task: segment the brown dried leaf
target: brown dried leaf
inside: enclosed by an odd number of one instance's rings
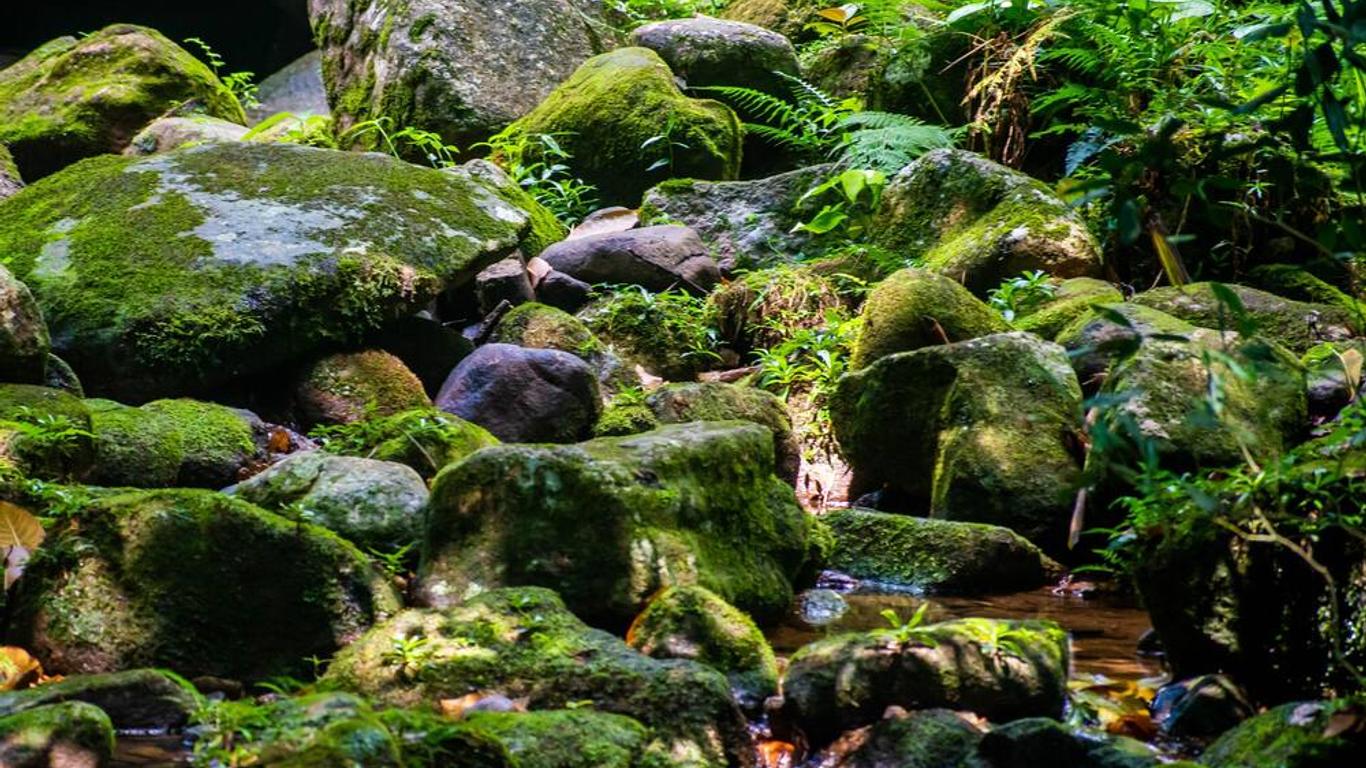
[[[40,521],[31,513],[23,508],[8,502],[0,501],[0,548],[21,547],[30,550],[36,549],[45,538],[45,532]]]

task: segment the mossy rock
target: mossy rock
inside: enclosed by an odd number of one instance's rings
[[[93,502],[80,514],[80,525],[51,535],[44,548],[55,556],[30,562],[13,607],[9,638],[33,650],[51,674],[97,673],[146,666],[164,666],[189,676],[208,675],[253,681],[283,674],[302,676],[308,672],[308,656],[327,657],[362,634],[370,625],[398,611],[399,598],[362,553],[327,530],[271,514],[243,501],[209,491],[173,490],[114,494]]]
[[[1240,339],[1236,335],[1196,328],[1187,339],[1149,339],[1112,369],[1103,391],[1127,396],[1110,415],[1111,419],[1129,419],[1173,467],[1216,467],[1241,465],[1247,452],[1269,459],[1292,447],[1309,426],[1305,374],[1296,357],[1279,344],[1262,338]],[[1209,412],[1208,400],[1211,377],[1219,382],[1221,405],[1217,417]]]
[[[1299,354],[1318,343],[1345,340],[1355,335],[1363,318],[1338,305],[1293,301],[1257,289],[1228,284],[1228,289],[1238,296],[1247,320],[1255,324],[1257,333]],[[1157,309],[1198,326],[1214,330],[1239,331],[1241,324],[1233,308],[1225,306],[1217,297],[1210,283],[1196,283],[1187,286],[1157,288],[1134,296],[1132,302]]]
[[[850,362],[853,369],[862,368],[890,354],[967,340],[1008,331],[1010,327],[1001,316],[956,281],[944,275],[918,269],[905,269],[892,275],[875,287],[869,295],[862,311],[862,328]]]
[[[1197,330],[1196,326],[1158,310],[1140,304],[1126,303],[1097,304],[1059,331],[1055,340],[1067,350],[1083,387],[1089,392],[1099,388],[1113,365],[1135,353],[1145,341],[1157,338],[1190,339]]]
[[[6,383],[44,384],[50,350],[50,338],[40,310],[26,286],[12,275],[4,266],[0,264],[0,370]]]
[[[720,15],[721,18],[749,23],[764,27],[780,33],[794,41],[810,38],[811,34],[806,25],[816,19],[816,11],[824,7],[823,0],[735,0],[727,5]]]
[[[1047,339],[1055,339],[1062,330],[1090,312],[1090,308],[1096,304],[1106,305],[1124,302],[1124,295],[1118,288],[1104,280],[1083,277],[1064,280],[1055,286],[1052,296],[1040,305],[1016,317],[1012,323],[1016,329],[1033,333]]]
[[[634,719],[621,715],[582,709],[527,712],[473,712],[462,721],[470,731],[504,746],[518,768],[680,768],[696,764],[686,757],[670,755],[670,744]]]
[[[791,90],[789,78],[800,76],[800,67],[795,49],[788,39],[761,26],[732,20],[722,20],[699,14],[691,18],[669,19],[645,24],[632,30],[630,44],[651,49],[658,53],[674,73],[691,88],[722,86],[748,87],[787,99]]]
[[[406,707],[465,695],[472,691],[496,691],[511,699],[523,699],[530,710],[564,709],[570,704],[634,718],[650,729],[668,753],[688,756],[697,767],[748,763],[751,746],[744,719],[722,674],[692,661],[651,659],[638,653],[610,633],[590,628],[567,610],[562,601],[550,590],[534,588],[492,589],[447,610],[409,610],[380,625],[338,654],[321,681],[326,687],[355,692],[380,703]],[[418,643],[422,651],[409,660],[394,657],[394,642]]]
[[[625,438],[601,438],[571,446],[506,445],[485,449],[444,470],[434,482],[418,592],[427,605],[450,605],[481,590],[499,586],[536,585],[556,589],[576,613],[597,624],[624,628],[659,588],[699,583],[762,621],[782,615],[791,603],[794,579],[808,561],[811,529],[810,517],[798,506],[793,489],[773,474],[773,442],[769,429],[745,422],[701,422],[671,426]]]
[[[855,508],[833,512],[821,518],[833,534],[834,545],[826,560],[826,566],[864,581],[929,592],[981,594],[1014,592],[1047,585],[1062,575],[1063,568],[1018,534],[999,526],[919,518]]]
[[[314,354],[326,347],[359,344],[366,334],[420,310],[442,289],[462,285],[520,241],[529,224],[529,215],[499,195],[502,191],[481,181],[410,165],[388,157],[275,144],[212,143],[148,158],[105,157],[86,160],[34,185],[0,205],[0,250],[12,271],[29,285],[49,324],[55,351],[73,365],[95,394],[134,403],[205,388]]]
[[[114,728],[121,731],[142,730],[166,731],[183,727],[187,724],[199,705],[197,694],[189,682],[170,672],[151,669],[139,669],[104,674],[78,675],[26,689],[0,693],[0,717],[36,708],[67,702],[82,702],[99,707],[109,718]]]
[[[536,302],[529,302],[515,307],[504,316],[489,339],[493,343],[511,344],[519,347],[558,350],[578,356],[596,370],[600,385],[609,390],[626,388],[639,383],[638,379],[580,319],[560,309]]]
[[[1366,322],[1366,304],[1338,287],[1300,266],[1289,264],[1267,264],[1253,268],[1248,275],[1249,282],[1256,288],[1297,301],[1332,305],[1346,311],[1355,321],[1354,327],[1361,328]]]
[[[843,261],[818,260],[798,265],[773,267],[745,273],[718,288],[708,298],[722,339],[741,350],[756,350],[774,348],[800,331],[820,328],[827,324],[827,312],[845,313],[852,310],[857,300],[842,276],[846,274]]]
[[[109,486],[142,488],[185,487],[221,488],[236,482],[243,470],[264,456],[265,425],[252,413],[216,404],[185,399],[155,401],[140,407],[130,407],[109,400],[87,399],[95,442],[95,460],[90,482]]]
[[[641,653],[654,658],[678,658],[696,661],[726,674],[742,706],[751,713],[761,711],[765,700],[778,693],[778,667],[773,651],[762,633],[749,617],[706,588],[699,586],[667,587],[653,597],[631,626],[625,641]]]
[[[96,706],[81,702],[69,702],[35,708],[0,718],[0,764],[8,768],[48,768],[52,766],[103,766],[112,760],[115,744],[115,733],[108,716]]]
[[[33,478],[65,481],[82,479],[89,473],[94,456],[91,414],[81,400],[65,391],[40,386],[20,384],[0,384],[0,466],[8,465]]]
[[[1067,698],[1066,689],[1070,660],[1070,643],[1065,629],[1053,622],[969,618],[905,630],[889,629],[839,635],[809,644],[794,654],[784,677],[784,715],[805,732],[813,745],[824,745],[840,733],[877,722],[890,705],[910,709],[942,708],[971,711],[996,722],[1034,716],[1061,717]]]
[[[1081,429],[1082,392],[1063,348],[1028,334],[1017,332],[889,355],[840,379],[830,407],[836,437],[850,465],[869,483],[884,483],[901,492],[933,518],[994,524],[1010,528],[1050,552],[1060,551],[1075,493],[1081,479],[1079,458],[1072,453],[1069,436]]]
[[[957,279],[980,297],[1010,277],[1038,270],[1059,278],[1090,276],[1100,272],[1101,249],[1078,212],[1061,200],[1043,183],[965,150],[941,149],[928,152],[894,177],[887,187],[873,229],[873,243],[921,263],[925,268]]]
[[[411,468],[397,463],[330,455],[317,451],[308,451],[291,456],[236,486],[234,494],[265,509],[288,516],[304,515],[308,521],[333,531],[364,549],[388,553],[420,541],[429,491],[421,476]]]
[[[679,90],[667,65],[652,51],[642,48],[622,48],[590,59],[531,112],[511,126],[515,133],[561,135],[561,144],[572,158],[566,161],[572,173],[598,188],[602,204],[636,206],[659,172],[650,168],[667,151],[656,138],[667,133],[674,143],[669,175],[714,180],[736,179],[739,171],[743,130],[736,115],[721,102],[688,98]]]
[[[1238,725],[1215,741],[1200,757],[1200,763],[1211,768],[1321,768],[1361,764],[1366,758],[1366,742],[1359,729],[1334,727],[1335,718],[1346,718],[1351,723],[1359,722],[1366,702],[1359,697],[1319,701],[1285,703]]]
[[[1043,765],[1064,765],[1077,768],[1157,768],[1169,765],[1153,748],[1132,738],[1085,731],[1048,717],[1036,717],[1017,720],[997,727],[984,736],[979,744],[976,757],[980,761],[970,764],[984,768],[1032,768]]]
[[[764,390],[728,383],[703,382],[670,384],[659,387],[647,397],[646,402],[660,424],[678,424],[690,422],[742,420],[762,425],[772,431],[775,448],[774,465],[777,475],[790,482],[796,479],[801,464],[801,447],[793,431],[791,420],[783,400]]]
[[[388,416],[364,420],[339,431],[325,435],[323,448],[331,453],[405,464],[418,472],[422,477],[430,479],[445,467],[458,462],[482,448],[498,445],[499,441],[485,429],[451,414],[433,409],[419,409]]]
[[[615,399],[607,403],[594,428],[594,437],[618,437],[632,435],[650,431],[660,426],[658,419],[648,405],[638,401],[619,402]]]
[[[585,306],[575,315],[621,364],[633,370],[636,365],[650,373],[670,381],[690,381],[709,366],[711,359],[700,347],[706,346],[705,328],[698,327],[708,309],[704,304],[698,312],[691,308],[680,307],[640,291],[626,290],[601,296]]]
[[[249,130],[239,123],[203,115],[177,115],[158,118],[141,130],[131,141],[122,154],[133,156],[143,156],[167,152],[181,147],[217,141],[241,141]]]
[[[296,399],[305,425],[351,423],[375,416],[389,416],[400,412],[431,407],[432,403],[419,379],[395,356],[379,350],[367,350],[358,352],[333,354],[317,361],[301,373],[296,388]]]
[[[957,713],[942,709],[926,709],[890,716],[874,724],[861,742],[852,751],[837,756],[831,768],[884,768],[888,766],[899,768],[942,768],[964,765],[982,739],[982,732]]]
[[[242,108],[209,67],[154,29],[118,23],[80,39],[65,37],[50,41],[16,63],[0,71],[0,144],[7,145],[25,178],[31,183],[85,157],[122,151],[142,127],[172,107],[195,99],[209,115],[240,124],[246,122]]]
[[[0,143],[0,201],[17,193],[24,185],[18,169],[13,160],[12,156],[4,145]]]
[[[453,174],[481,182],[495,188],[500,196],[528,215],[530,223],[520,243],[520,250],[527,259],[537,256],[550,246],[566,238],[569,229],[554,214],[496,164],[487,160],[477,159],[446,171]]]

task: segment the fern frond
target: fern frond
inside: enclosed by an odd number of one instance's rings
[[[889,174],[894,173],[928,151],[954,146],[956,138],[955,131],[939,126],[925,123],[908,115],[873,111],[854,114],[842,120],[840,125],[847,133],[843,144],[838,151],[839,163],[847,166],[879,170]]]
[[[764,92],[749,88],[733,86],[708,86],[691,89],[694,91],[718,95],[735,109],[750,119],[772,124],[778,122],[788,124],[797,119],[796,108],[792,103]]]

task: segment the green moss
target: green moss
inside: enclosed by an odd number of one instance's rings
[[[301,676],[310,672],[306,657],[327,657],[374,622],[398,610],[398,597],[359,551],[327,530],[281,518],[244,502],[209,491],[177,490],[129,493],[100,498],[79,515],[80,525],[51,536],[43,548],[53,556],[29,563],[10,629],[16,642],[46,649],[52,673],[94,672],[162,665],[188,675],[209,675],[250,680],[283,674]]]
[[[1287,264],[1269,264],[1254,268],[1249,274],[1249,279],[1257,286],[1278,295],[1303,302],[1309,302],[1330,305],[1342,310],[1352,319],[1356,328],[1366,328],[1366,305],[1335,286],[1319,278],[1299,266]]]
[[[602,345],[583,322],[562,310],[547,305],[531,302],[517,306],[503,317],[490,341],[531,348],[554,349],[574,354],[589,360],[602,351]]]
[[[21,203],[0,206],[0,257],[33,290],[57,342],[57,351],[104,392],[139,399],[268,368],[325,345],[356,345],[364,335],[422,307],[444,286],[463,284],[520,239],[528,220],[483,182],[405,164],[391,158],[277,144],[216,143],[144,159],[98,158],[85,161],[24,190]],[[225,229],[238,236],[230,240],[213,235]]]
[[[58,765],[103,765],[113,758],[115,734],[109,718],[99,707],[83,702],[68,702],[36,708],[0,718],[0,764],[16,767]]]
[[[475,712],[464,718],[468,727],[505,745],[517,764],[526,768],[630,768],[645,762],[640,758],[650,742],[649,730],[629,717],[586,710],[560,710],[529,713]]]
[[[35,478],[51,480],[65,480],[81,479],[88,473],[94,454],[90,412],[79,399],[64,391],[45,387],[19,384],[0,384],[0,463]]]
[[[691,380],[716,359],[710,330],[714,324],[713,309],[706,301],[680,290],[672,290],[654,294],[632,287],[613,291],[597,299],[581,310],[577,316],[597,338],[630,365],[639,364],[648,371],[669,380]]]
[[[675,143],[670,175],[709,179],[735,179],[739,172],[742,132],[737,116],[720,102],[686,98],[679,90],[667,65],[650,49],[623,48],[590,59],[531,112],[513,125],[514,132],[563,135],[561,142],[572,157],[568,162],[574,174],[597,187],[604,204],[636,205],[651,182],[650,166]],[[664,134],[670,138],[644,146],[647,141]]]
[[[1083,277],[1062,281],[1056,288],[1051,298],[1035,309],[1016,318],[1013,324],[1016,329],[1033,333],[1047,339],[1054,339],[1065,328],[1090,313],[1090,308],[1097,304],[1110,304],[1123,302],[1124,297],[1121,291],[1106,281]]]
[[[446,466],[456,463],[480,449],[500,444],[498,440],[484,429],[451,414],[431,409],[419,409],[362,421],[339,428],[320,430],[325,450],[342,455],[355,456],[407,464],[425,478],[430,478]]]
[[[1228,289],[1239,297],[1246,320],[1254,323],[1258,334],[1278,343],[1297,353],[1302,353],[1321,341],[1343,340],[1355,335],[1360,318],[1341,306],[1293,301],[1259,290],[1231,284]],[[1150,290],[1132,297],[1133,302],[1159,310],[1199,326],[1215,330],[1239,330],[1241,323],[1233,308],[1224,306],[1215,294],[1211,283],[1196,283],[1181,287],[1167,287]]]
[[[189,485],[222,476],[224,467],[242,468],[257,452],[254,430],[250,421],[240,412],[224,406],[187,399],[157,401],[143,406],[143,410],[164,416],[171,420],[180,434],[180,443],[184,452],[179,480],[181,484]]]
[[[850,363],[854,369],[862,368],[889,354],[971,339],[1008,330],[1008,325],[996,312],[975,297],[963,286],[949,277],[917,269],[906,269],[894,274],[875,287],[868,297],[862,313],[863,325]]]
[[[153,29],[124,24],[110,26],[80,40],[68,38],[52,42],[0,72],[0,144],[7,144],[29,179],[33,181],[83,157],[119,151],[143,125],[184,101],[195,99],[209,115],[244,124],[246,118],[238,102],[206,65]]]
[[[117,487],[168,487],[177,484],[185,454],[182,434],[169,414],[127,406],[112,401],[95,399],[85,401],[91,412],[92,430],[95,435],[95,464],[90,480],[96,484]]]
[[[646,432],[659,426],[659,421],[649,407],[639,402],[618,403],[614,400],[607,405],[594,428],[594,437],[626,436]]]
[[[1039,551],[1035,546],[1009,529],[989,525],[909,517],[850,508],[826,515],[822,519],[831,528],[835,542],[827,562],[828,566],[861,580],[937,592],[1009,592],[1041,586],[1061,575],[1062,568]]]
[[[571,446],[504,445],[484,450],[445,470],[435,479],[419,587],[428,604],[447,605],[484,588],[527,584],[555,588],[581,617],[606,625],[625,626],[658,588],[679,584],[701,584],[764,621],[784,614],[792,597],[792,581],[808,560],[809,517],[797,504],[792,488],[773,475],[773,441],[768,429],[741,422],[678,424],[631,437],[602,438]],[[584,510],[592,510],[594,525],[583,526]]]
[[[742,349],[767,349],[780,344],[799,331],[823,326],[827,311],[852,308],[853,300],[841,287],[840,281],[822,263],[769,268],[748,272],[721,286],[708,297],[722,338]]]
[[[359,693],[383,704],[409,707],[479,691],[496,691],[535,710],[566,709],[569,705],[632,717],[653,731],[655,744],[701,768],[713,768],[748,761],[751,745],[744,722],[721,673],[688,661],[651,659],[635,652],[613,635],[586,627],[549,589],[525,588],[487,591],[445,611],[410,610],[379,626],[339,653],[322,680],[324,686]],[[509,723],[487,720],[494,731],[507,737],[514,753],[519,725],[524,739],[571,724],[586,716],[559,715],[542,722]],[[396,640],[418,645],[419,651],[405,659],[394,655]],[[603,732],[628,727],[618,720],[605,722]]]
[[[774,466],[780,477],[794,481],[800,466],[801,452],[786,405],[782,399],[766,391],[741,385],[709,382],[669,384],[659,387],[646,398],[646,403],[660,424],[676,424],[701,421],[720,421],[741,420],[763,425],[772,432],[775,447]]]
[[[1328,701],[1290,703],[1279,706],[1246,721],[1224,734],[1201,755],[1201,763],[1212,768],[1313,768],[1321,766],[1353,764],[1361,758],[1360,742],[1353,733],[1332,727],[1334,714],[1345,710],[1354,713],[1364,704],[1360,699],[1345,698]]]
[[[982,737],[982,733],[959,714],[940,709],[914,711],[891,716],[875,724],[854,751],[847,757],[845,765],[849,768],[874,768],[878,766],[895,766],[899,768],[944,768],[948,766],[973,765],[969,761]]]
[[[334,354],[319,360],[301,374],[295,394],[305,422],[310,425],[322,423],[348,423],[375,416],[388,416],[405,411],[432,407],[420,380],[396,356],[375,349],[357,352]]]
[[[772,649],[752,619],[706,588],[698,586],[666,587],[656,595],[631,625],[626,637],[627,643],[644,654],[656,658],[683,658],[699,662],[725,673],[747,709],[758,710],[766,699],[778,692],[778,666]]]

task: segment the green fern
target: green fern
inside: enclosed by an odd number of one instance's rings
[[[779,72],[774,72],[790,86],[791,98],[786,99],[747,87],[723,86],[700,87],[693,90],[716,96],[730,104],[744,118],[746,131],[771,145],[789,152],[804,161],[818,161],[824,159],[844,141],[840,125],[842,120],[858,111],[860,104],[854,99],[839,100],[801,78]]]
[[[844,141],[838,151],[838,162],[845,167],[874,169],[890,174],[897,172],[922,155],[934,149],[953,147],[959,132],[940,126],[927,124],[911,116],[885,112],[869,111],[857,113],[843,119],[839,125],[845,132]]]

